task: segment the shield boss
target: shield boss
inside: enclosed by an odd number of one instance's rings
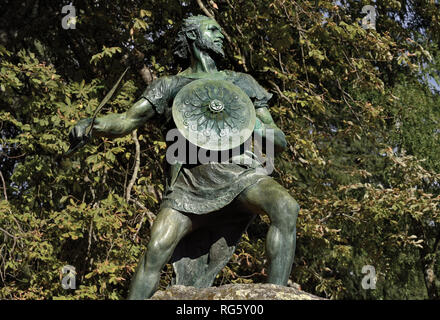
[[[233,149],[246,141],[252,134],[256,120],[255,109],[251,100],[239,87],[226,80],[213,80],[199,79],[188,84],[179,91],[174,100],[172,108],[172,115],[177,128],[180,132],[187,140],[196,145],[205,149],[215,151]]]

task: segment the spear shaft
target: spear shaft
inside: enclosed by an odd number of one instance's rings
[[[96,109],[93,115],[90,126],[87,128],[86,133],[81,141],[72,147],[71,145],[69,149],[66,153],[65,153],[63,157],[67,157],[74,153],[77,150],[85,145],[89,141],[91,136],[91,132],[95,123],[96,118],[99,113],[104,106],[111,98],[119,85],[121,81],[128,69],[128,67],[127,67],[115,84],[100,103]]]

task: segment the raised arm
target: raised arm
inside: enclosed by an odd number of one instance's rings
[[[266,107],[256,108],[256,122],[254,132],[266,139],[271,139],[270,141],[266,141],[266,143],[274,143],[274,149],[276,153],[280,153],[286,148],[287,144],[284,133],[277,126],[274,122],[272,117],[269,111]],[[267,136],[265,131],[268,129],[273,130],[274,134]],[[273,137],[273,140],[271,138]]]

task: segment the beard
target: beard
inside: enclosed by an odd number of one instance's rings
[[[211,41],[198,37],[195,43],[196,46],[202,51],[208,52],[209,54],[213,54],[214,56],[218,56],[223,58],[225,55],[224,51],[221,45]]]

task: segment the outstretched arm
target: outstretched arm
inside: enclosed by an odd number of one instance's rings
[[[126,112],[119,114],[111,114],[95,119],[95,123],[92,132],[93,136],[117,137],[121,137],[129,133],[143,125],[152,117],[155,115],[155,110],[149,101],[145,98],[141,98]]]
[[[126,112],[118,114],[109,114],[102,117],[96,118],[91,133],[94,137],[98,136],[111,137],[109,138],[121,137],[129,133],[143,125],[147,120],[154,116],[156,112],[150,102],[146,98],[141,98]],[[71,145],[75,145],[80,141],[84,140],[87,131],[92,122],[92,118],[88,118],[79,121],[72,129],[69,134]]]
[[[287,144],[284,133],[277,126],[274,122],[272,117],[269,111],[266,107],[256,109],[256,123],[255,127],[254,132],[266,139],[267,139],[266,143],[274,143],[274,149],[276,153],[280,153],[286,148]],[[267,129],[273,130],[274,135],[266,135]]]

